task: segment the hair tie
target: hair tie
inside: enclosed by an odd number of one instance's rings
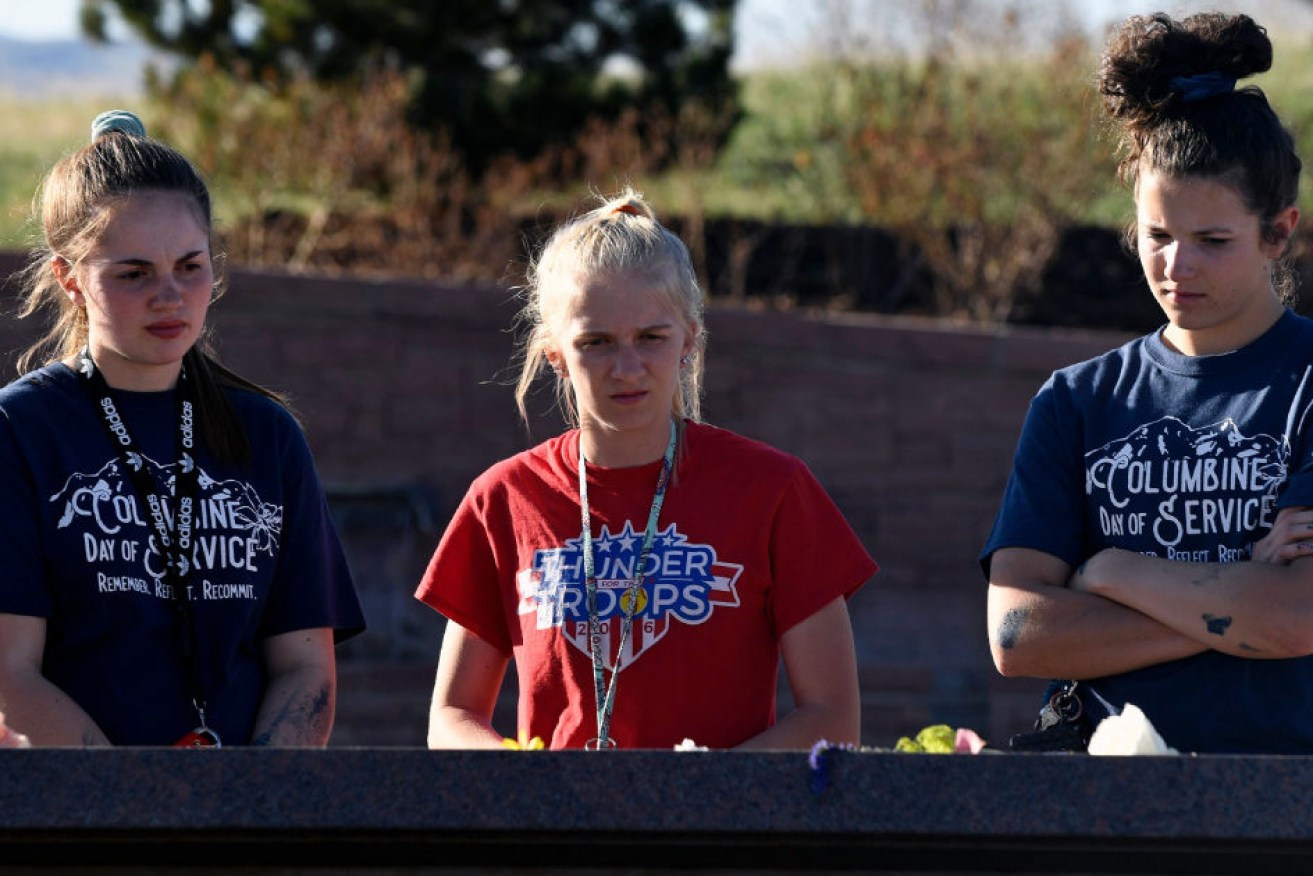
[[[1191,76],[1177,76],[1169,80],[1169,87],[1181,96],[1183,102],[1194,102],[1233,92],[1237,81],[1236,77],[1215,71]]]
[[[109,110],[99,114],[93,121],[91,129],[91,137],[92,143],[103,135],[113,132],[120,132],[133,136],[145,138],[147,134],[143,123],[134,113],[124,110]]]
[[[641,217],[642,213],[632,204],[627,202],[615,207],[612,211],[612,213],[623,213],[637,217]]]

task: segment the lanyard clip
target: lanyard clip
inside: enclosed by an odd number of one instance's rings
[[[223,747],[218,734],[207,725],[204,705],[198,700],[193,698],[193,705],[197,712],[200,722],[197,728],[179,739],[172,747],[186,748]]]
[[[172,747],[187,748],[222,747],[221,741],[217,733],[209,728],[202,726],[186,734],[174,743]]]

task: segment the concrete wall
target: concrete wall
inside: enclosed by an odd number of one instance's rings
[[[970,726],[998,744],[1029,725],[1041,684],[1000,679],[992,668],[985,640],[984,586],[975,557],[989,529],[1028,400],[1051,369],[1097,354],[1124,340],[1122,335],[1011,328],[984,330],[887,317],[747,310],[713,305],[708,316],[710,341],[705,419],[792,452],[808,461],[882,568],[851,603],[863,683],[865,743],[885,746],[935,721]],[[311,278],[237,271],[229,294],[211,311],[225,362],[246,376],[289,393],[303,418],[360,584],[372,630],[341,648],[341,696],[334,745],[422,745],[427,704],[443,621],[410,597],[432,547],[469,481],[489,464],[529,445],[506,383],[515,302],[506,290],[399,281]],[[33,327],[0,320],[0,367],[12,374],[12,352],[28,343]],[[533,441],[551,435],[560,425],[543,402]],[[17,257],[0,255],[0,277],[17,267]]]

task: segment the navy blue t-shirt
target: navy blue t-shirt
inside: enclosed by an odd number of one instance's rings
[[[86,710],[115,745],[169,745],[196,726],[180,633],[152,526],[78,376],[65,365],[55,363],[0,389],[0,551],[5,567],[0,583],[0,613],[45,617],[47,624],[43,674]],[[201,445],[197,454],[200,481],[188,585],[195,610],[209,721],[226,744],[248,744],[267,681],[261,647],[267,637],[300,629],[329,627],[342,638],[363,630],[363,614],[302,431],[286,409],[255,392],[228,391],[249,438],[253,456],[248,469],[221,465]],[[115,403],[149,471],[160,484],[170,484],[176,467],[177,406],[173,392],[114,392]]]
[[[1031,402],[998,518],[981,557],[987,572],[990,555],[1002,547],[1028,547],[1054,555],[1074,567],[1102,549],[1114,547],[1181,561],[1228,563],[1249,560],[1254,544],[1268,532],[1279,507],[1313,505],[1313,322],[1288,311],[1261,337],[1240,350],[1223,355],[1192,357],[1171,351],[1156,332],[1099,357],[1055,372]],[[1085,683],[1117,708],[1132,702],[1143,710],[1168,744],[1186,752],[1313,752],[1313,658],[1250,660],[1207,650],[1199,655]]]

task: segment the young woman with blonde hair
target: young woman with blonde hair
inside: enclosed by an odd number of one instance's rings
[[[794,457],[699,421],[705,339],[702,296],[683,243],[659,223],[644,199],[629,191],[556,230],[533,265],[522,318],[525,333],[518,405],[542,370],[554,371],[558,401],[576,428],[493,466],[473,483],[440,543],[416,595],[449,618],[437,671],[429,731],[431,748],[498,747],[503,740],[490,721],[504,674],[513,658],[519,683],[518,734],[557,748],[667,748],[687,739],[712,748],[805,748],[820,740],[858,742],[860,711],[853,641],[846,601],[876,567],[807,467]],[[795,707],[776,721],[776,680],[782,655]]]

